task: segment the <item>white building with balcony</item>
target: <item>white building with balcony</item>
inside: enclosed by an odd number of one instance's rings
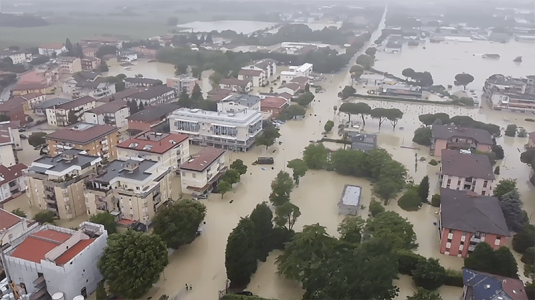
[[[493,172],[492,166],[487,155],[481,154],[462,153],[457,150],[444,149],[441,153],[441,169],[439,181],[442,188],[458,190],[470,190],[479,195],[486,196],[491,196],[493,191],[495,176]]]
[[[46,109],[46,113],[47,121],[49,125],[58,126],[67,126],[72,124],[69,119],[69,115],[71,111],[79,118],[83,115],[83,113],[96,107],[96,99],[90,96],[86,96],[81,98],[60,104]]]
[[[133,158],[126,160],[115,160],[108,164],[104,170],[99,171],[97,176],[90,178],[87,182],[84,190],[86,200],[87,214],[92,215],[106,211],[117,217],[117,220],[139,221],[148,226],[151,222],[152,218],[159,207],[171,198],[171,191],[170,168],[163,166],[156,161],[131,157]]]
[[[27,295],[30,300],[41,300],[50,299],[55,293],[62,293],[65,299],[72,299],[79,295],[86,297],[96,290],[98,283],[104,279],[97,267],[97,263],[107,244],[108,235],[103,225],[87,222],[83,222],[77,231],[51,225],[35,226],[28,230],[25,234],[14,240],[8,248],[4,250],[4,265],[11,279],[22,295]]]
[[[254,145],[255,139],[262,131],[262,113],[257,110],[252,110],[248,109],[237,113],[216,112],[197,109],[180,108],[169,115],[170,128],[171,132],[175,133],[188,134],[191,143],[196,145],[211,146],[224,149],[230,149],[238,151],[246,151]]]
[[[307,63],[304,64],[300,66],[290,66],[288,71],[282,71],[280,74],[280,79],[282,83],[289,82],[295,78],[298,77],[308,77],[312,74],[313,68],[313,64]]]
[[[233,94],[226,97],[217,103],[217,112],[231,113],[244,112],[242,111],[252,110],[261,111],[260,105],[261,99],[259,96],[246,94]]]
[[[220,178],[227,171],[225,152],[224,150],[208,147],[203,149],[192,157],[190,160],[180,166],[182,192],[190,194],[195,193],[201,194],[209,192],[216,188]]]
[[[159,133],[152,131],[145,131],[132,138],[122,142],[117,145],[118,159],[127,160],[134,157],[156,161],[160,163],[165,167],[169,167],[172,171],[177,171],[180,165],[189,159],[190,155],[189,150],[189,135],[172,133]]]

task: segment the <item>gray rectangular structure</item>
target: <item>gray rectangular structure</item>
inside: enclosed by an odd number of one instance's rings
[[[352,215],[357,215],[360,203],[361,193],[362,189],[360,186],[350,185],[345,184],[343,192],[340,200],[338,203],[339,210],[339,214]]]

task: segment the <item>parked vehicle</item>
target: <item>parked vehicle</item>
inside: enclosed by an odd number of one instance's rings
[[[258,157],[257,161],[254,162],[253,165],[260,164],[274,164],[274,158],[272,157]]]
[[[20,134],[20,138],[23,139],[27,139],[28,137],[26,135],[22,134]]]

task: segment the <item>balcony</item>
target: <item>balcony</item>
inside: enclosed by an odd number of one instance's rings
[[[30,299],[31,300],[42,300],[50,298],[50,296],[48,293],[46,288],[42,288],[36,292],[31,294]]]
[[[44,276],[41,274],[33,283],[35,288],[39,290],[45,288],[46,286],[46,282]]]

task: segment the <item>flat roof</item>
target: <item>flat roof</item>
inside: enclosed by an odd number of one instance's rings
[[[360,201],[361,193],[361,187],[353,185],[345,185],[340,203],[344,205],[358,206]]]
[[[22,243],[17,246],[10,256],[34,262],[39,264],[43,258],[44,259],[46,254],[70,238],[72,234],[65,233],[50,229],[46,229],[34,233],[27,236]]]
[[[208,168],[212,164],[223,155],[224,155],[225,151],[223,150],[210,147],[206,147],[196,154],[192,156],[192,159],[185,163],[180,166],[180,169],[195,171],[201,172]]]
[[[246,94],[232,94],[225,98],[220,101],[221,102],[234,102],[244,106],[251,107],[260,102],[261,100],[259,96]]]
[[[176,110],[169,116],[170,118],[183,119],[195,121],[205,120],[211,122],[217,122],[231,124],[245,124],[249,122],[255,121],[255,119],[261,120],[262,116],[260,111],[249,109],[234,113],[219,112],[209,111],[198,109],[181,108]]]
[[[112,134],[114,132],[118,131],[118,128],[110,125],[100,125],[81,122],[62,129],[58,130],[53,133],[47,135],[46,138],[48,140],[57,140],[71,142],[75,144],[87,144],[102,137]]]
[[[188,135],[183,134],[171,133],[157,133],[153,131],[148,131],[140,134],[130,139],[124,141],[116,145],[117,148],[121,148],[147,152],[153,153],[162,154],[168,151],[173,148],[177,145],[180,144],[188,139]]]
[[[114,113],[120,110],[121,109],[128,107],[127,103],[125,101],[121,100],[117,100],[110,102],[96,107],[86,112],[93,113],[99,115],[105,113]]]
[[[87,104],[91,102],[95,102],[97,100],[90,96],[86,96],[67,102],[66,102],[56,106],[56,109],[59,109],[70,110],[77,107]]]
[[[32,163],[28,170],[31,172],[42,174],[48,174],[51,172],[61,172],[73,167],[76,166],[83,170],[84,169],[99,161],[101,157],[85,154],[81,154],[82,150],[70,149],[66,150],[60,154],[53,157],[49,156],[44,156],[39,158]],[[70,161],[69,158],[73,158]]]
[[[100,182],[108,184],[114,179],[119,178],[132,179],[130,180],[143,181],[153,174],[148,170],[158,164],[158,162],[151,160],[136,160],[130,159],[128,160],[115,160],[110,163],[106,166],[105,173],[95,178],[93,181]],[[127,169],[128,165],[135,165],[137,166],[132,172]]]

